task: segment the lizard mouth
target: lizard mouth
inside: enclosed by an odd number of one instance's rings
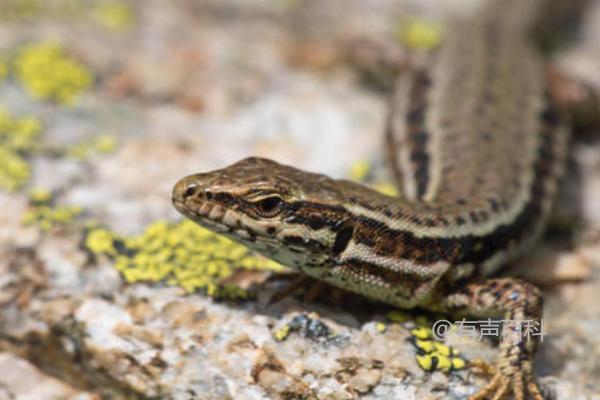
[[[222,206],[209,200],[200,186],[186,177],[177,183],[174,188],[172,194],[172,202],[175,208],[183,215],[208,228],[221,231],[226,228],[230,228],[225,220],[225,216],[228,210]]]
[[[204,202],[198,205],[190,206],[185,201],[181,201],[177,199],[173,199],[173,204],[178,211],[183,215],[208,228],[213,229],[221,230],[238,227],[235,223],[236,219],[226,218],[226,215],[232,212],[221,206],[221,205],[208,202]]]

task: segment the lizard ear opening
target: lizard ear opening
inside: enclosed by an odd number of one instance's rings
[[[343,252],[347,247],[349,243],[353,236],[354,230],[354,225],[350,220],[346,220],[342,225],[338,231],[333,245],[332,250],[333,254],[337,256]]]

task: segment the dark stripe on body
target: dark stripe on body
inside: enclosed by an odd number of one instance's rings
[[[468,263],[480,264],[499,251],[513,247],[520,243],[530,233],[546,210],[542,209],[541,199],[546,197],[544,186],[552,173],[553,165],[557,161],[554,152],[557,119],[554,111],[550,107],[541,113],[541,141],[534,167],[534,181],[530,189],[530,198],[514,221],[508,225],[500,225],[492,232],[484,236],[468,235],[452,238],[428,237],[418,237],[410,231],[390,229],[385,223],[363,216],[357,216],[354,239],[357,243],[365,245],[372,249],[374,253],[381,256],[402,259],[409,259],[419,264],[430,264],[442,261],[446,261],[453,265]]]
[[[386,133],[389,148],[388,157],[392,165],[392,170],[398,183],[402,182],[402,174],[399,159],[399,148],[408,148],[410,152],[409,158],[413,166],[413,175],[412,179],[416,184],[416,199],[421,199],[426,191],[430,177],[429,164],[430,166],[429,154],[427,147],[431,136],[426,128],[427,101],[427,97],[431,84],[431,80],[428,71],[422,69],[416,71],[412,80],[407,101],[408,107],[404,119],[407,141],[400,146],[396,141],[394,125],[392,122],[394,106],[392,105]]]
[[[409,95],[409,109],[406,118],[406,122],[408,143],[407,144],[410,149],[410,159],[413,164],[414,170],[414,175],[413,179],[416,184],[416,199],[421,199],[426,192],[430,177],[429,165],[430,167],[429,153],[427,149],[427,145],[430,139],[430,135],[425,126],[427,107],[427,95],[431,86],[431,80],[426,70],[418,71]]]

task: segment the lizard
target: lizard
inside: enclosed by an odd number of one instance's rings
[[[544,296],[536,286],[520,278],[500,274],[510,262],[529,250],[541,236],[564,170],[569,135],[548,84],[545,66],[527,36],[537,2],[533,0],[493,0],[485,2],[475,16],[457,17],[448,23],[439,46],[430,52],[421,65],[402,71],[395,80],[385,132],[386,156],[401,195],[392,198],[354,181],[335,179],[259,157],[248,157],[225,168],[186,176],[176,183],[171,196],[175,208],[187,218],[318,280],[400,308],[418,308],[455,315],[504,318],[517,324],[506,328],[519,332],[528,321],[541,322]],[[492,375],[490,382],[469,399],[544,399],[533,373],[533,362],[539,338],[531,337],[516,340],[503,336],[495,366],[477,360],[472,363]]]

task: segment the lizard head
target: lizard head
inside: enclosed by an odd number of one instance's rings
[[[344,250],[351,238],[353,227],[348,213],[343,206],[343,197],[333,179],[323,175],[306,172],[265,159],[252,157],[244,159],[223,169],[187,176],[180,180],[173,189],[172,200],[176,209],[186,217],[211,230],[229,237],[283,264],[300,269],[307,269],[319,267]]]

